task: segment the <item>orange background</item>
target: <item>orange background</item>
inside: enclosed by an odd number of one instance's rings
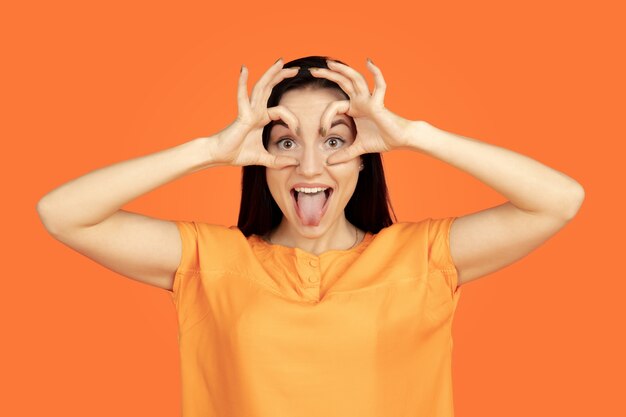
[[[229,3],[225,6],[200,2],[107,1],[103,2],[16,2],[0,11],[2,52],[1,81],[3,225],[3,276],[0,416],[180,416],[180,390],[176,319],[169,293],[114,273],[48,236],[34,207],[42,195],[70,180],[101,167],[168,148],[198,137],[216,134],[236,117],[236,86],[241,63],[249,67],[249,89],[280,55],[287,61],[307,55],[327,55],[343,60],[374,82],[364,63],[368,56],[381,68],[387,83],[386,106],[406,119],[425,120],[440,128],[523,153],[578,180],[585,188],[587,198],[576,218],[535,252],[509,267],[466,285],[454,322],[454,391],[457,416],[626,416],[623,400],[625,362],[622,249],[624,198],[624,51],[623,10],[614,2],[529,1],[516,3],[497,1],[403,3],[393,0],[370,4],[351,1]],[[504,197],[457,168],[412,151],[393,151],[383,155],[392,200],[399,222],[466,214],[505,202]],[[198,172],[160,187],[122,208],[165,219],[196,220],[225,225],[236,224],[240,194],[240,167],[219,167]]]

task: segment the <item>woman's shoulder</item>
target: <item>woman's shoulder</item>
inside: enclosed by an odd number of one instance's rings
[[[430,222],[432,218],[427,218],[417,221],[399,221],[392,224],[380,230],[377,235],[392,236],[400,236],[409,234],[413,234],[417,232],[427,230]]]
[[[457,218],[451,215],[446,217],[429,217],[416,221],[403,221],[394,223],[391,225],[382,229],[376,236],[378,240],[384,240],[393,244],[402,245],[417,242],[426,243],[430,246],[437,241],[442,240],[449,231],[451,223]]]
[[[196,220],[175,220],[183,238],[194,241],[201,242],[205,244],[218,245],[228,245],[229,242],[235,242],[245,238],[240,229],[235,225],[228,226],[220,224],[212,223]]]

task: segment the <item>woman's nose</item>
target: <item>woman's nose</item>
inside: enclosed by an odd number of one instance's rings
[[[305,176],[312,176],[321,173],[325,168],[328,155],[324,154],[324,153],[314,149],[305,149],[300,154],[298,158],[300,163],[297,168],[300,173]]]

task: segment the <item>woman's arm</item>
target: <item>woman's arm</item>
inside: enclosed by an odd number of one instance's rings
[[[577,213],[584,199],[584,189],[579,183],[566,175],[525,156],[506,149],[438,129],[422,120],[413,123],[413,133],[409,148],[436,158],[452,165],[475,177],[509,199],[506,203],[477,212],[458,217],[451,225],[449,239],[451,257],[458,272],[458,285],[477,279],[503,268],[521,259],[540,246],[567,224]]]
[[[414,150],[436,158],[468,173],[508,198],[506,203],[457,218],[451,224],[449,239],[451,256],[458,273],[458,285],[495,271],[520,259],[545,242],[569,222],[578,211],[584,198],[584,188],[571,178],[530,158],[506,149],[441,130],[424,121],[410,121],[395,114],[383,105],[386,83],[380,69],[368,59],[368,68],[374,76],[375,88],[372,94],[364,77],[357,71],[344,64],[328,61],[328,68],[312,71],[313,76],[326,78],[338,83],[349,96],[349,100],[341,100],[328,107],[321,119],[321,127],[327,130],[335,115],[343,113],[354,118],[357,129],[357,136],[351,145],[339,150],[328,158],[327,164],[343,163],[365,153],[386,152],[395,149]]]
[[[36,206],[46,230],[58,241],[107,268],[129,278],[164,289],[172,290],[176,271],[182,260],[182,243],[177,225],[172,221],[163,220],[120,209],[123,205],[156,188],[187,174],[215,165],[208,146],[214,138],[199,138],[162,151],[118,163],[96,170],[64,184],[45,195]]]
[[[526,156],[507,149],[439,129],[424,121],[415,121],[413,125],[413,133],[410,137],[410,149],[429,155],[449,164],[473,176],[503,195],[516,207],[524,211],[549,215],[569,220],[576,214],[584,199],[584,189],[577,181],[562,173]]]
[[[231,124],[213,136],[199,138],[159,152],[122,162],[96,170],[64,184],[45,195],[37,204],[37,211],[48,232],[59,241],[102,265],[127,277],[173,291],[175,273],[181,264],[183,247],[177,222],[158,219],[120,209],[125,204],[154,189],[183,176],[209,167],[259,165],[274,168],[297,163],[293,158],[268,154],[262,143],[262,128],[272,120],[281,118],[293,127],[297,127],[297,120],[291,112],[281,107],[266,108],[266,99],[257,100],[257,94],[264,95],[283,79],[296,74],[297,68],[282,69],[280,59],[257,81],[250,99],[247,94],[247,69],[243,68],[240,74],[238,90],[238,116]]]
[[[203,137],[151,154],[120,162],[91,172],[64,184],[46,194],[37,204],[37,210],[47,230],[52,233],[67,229],[73,229],[89,227],[100,223],[114,214],[125,204],[154,189],[188,174],[216,165],[211,158],[208,144],[215,138]]]

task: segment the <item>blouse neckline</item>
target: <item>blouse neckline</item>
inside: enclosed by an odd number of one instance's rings
[[[317,255],[296,247],[290,247],[279,244],[273,244],[268,242],[260,236],[255,234],[250,235],[249,240],[258,247],[263,250],[268,250],[277,251],[286,254],[303,254],[308,256],[321,258],[327,255],[336,254],[360,253],[367,247],[375,235],[368,231],[366,231],[364,236],[360,243],[353,247],[353,248],[341,250],[337,249],[329,250]]]

